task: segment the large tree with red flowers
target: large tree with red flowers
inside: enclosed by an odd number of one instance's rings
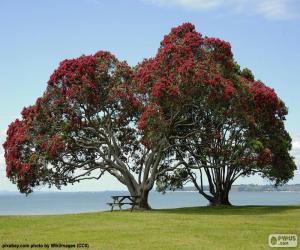
[[[51,76],[46,90],[42,97],[37,99],[35,105],[25,108],[22,113],[22,120],[17,119],[9,126],[7,139],[4,145],[7,168],[7,176],[17,185],[21,192],[30,193],[36,185],[54,185],[59,188],[63,185],[71,184],[88,179],[99,179],[105,173],[110,174],[127,187],[131,195],[141,196],[139,205],[141,209],[149,209],[148,200],[148,194],[159,174],[163,172],[163,160],[167,146],[167,140],[161,137],[159,141],[147,139],[138,127],[139,116],[143,109],[142,105],[132,92],[132,69],[124,62],[120,62],[110,53],[100,51],[94,55],[88,56],[82,56],[76,59],[63,61]]]
[[[7,176],[17,185],[21,192],[30,193],[37,185],[61,186],[87,179],[100,179],[104,173],[110,174],[126,186],[131,194],[141,196],[139,203],[141,209],[149,209],[148,196],[156,181],[160,190],[181,186],[187,181],[192,181],[199,192],[213,204],[229,204],[228,193],[233,183],[238,177],[259,173],[278,185],[286,182],[291,178],[296,167],[290,154],[291,140],[283,125],[288,110],[274,91],[259,81],[255,81],[251,71],[247,69],[241,70],[234,60],[229,43],[213,38],[202,37],[191,24],[187,23],[171,30],[171,33],[165,36],[155,57],[144,61],[132,69],[124,62],[120,62],[110,53],[101,51],[93,55],[63,61],[50,78],[47,88],[42,97],[37,99],[35,105],[25,108],[22,113],[22,119],[14,121],[9,127],[7,139],[4,145],[7,168]],[[204,180],[209,183],[209,193],[204,191]]]
[[[228,194],[233,183],[239,176],[246,176],[258,173],[274,182],[278,185],[284,183],[293,177],[293,173],[296,168],[295,163],[289,153],[291,146],[291,139],[284,127],[284,120],[288,110],[273,90],[259,81],[255,81],[252,72],[247,69],[242,70],[234,60],[229,43],[213,38],[203,37],[197,32],[192,24],[186,23],[171,30],[171,33],[165,36],[155,57],[145,61],[138,66],[135,78],[140,91],[148,102],[147,109],[140,122],[140,126],[146,131],[154,136],[156,130],[165,132],[180,167],[160,175],[158,182],[158,189],[178,188],[188,181],[192,181],[199,192],[214,205],[222,204],[229,205]],[[203,183],[206,179],[209,185],[209,193],[205,192]]]

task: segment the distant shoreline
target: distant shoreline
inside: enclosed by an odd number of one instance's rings
[[[231,191],[242,192],[300,192],[300,184],[291,184],[275,187],[272,185],[266,185],[248,184],[243,184],[239,185],[233,185],[231,189]],[[185,187],[181,190],[175,190],[178,191],[198,191],[194,188],[196,187]],[[209,187],[204,185],[204,191],[209,191]]]
[[[248,184],[243,184],[239,185],[233,185],[231,189],[231,192],[300,192],[300,184],[289,184],[281,186],[276,188],[272,185],[268,185]],[[102,190],[96,191],[70,191],[54,190],[56,191],[48,190],[50,191],[47,190],[43,191],[34,191],[33,194],[60,193],[85,193],[106,192],[129,192],[126,190]],[[182,189],[170,190],[166,190],[166,192],[199,192],[192,186],[187,186]],[[0,194],[21,194],[17,191],[0,190]],[[206,184],[204,187],[204,191],[209,191],[209,188]],[[157,192],[154,188],[151,192]]]
[[[238,191],[240,190],[232,190],[229,192],[287,192],[300,193],[300,189],[299,191],[297,190],[293,191],[289,191],[273,190],[259,191],[251,190],[247,191],[249,190]],[[173,191],[171,190],[167,190],[169,191],[165,191],[169,193],[174,192],[185,192],[198,193],[198,191],[196,190],[177,190]]]

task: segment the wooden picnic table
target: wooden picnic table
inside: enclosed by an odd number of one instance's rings
[[[125,205],[131,205],[131,213],[133,209],[137,204],[138,206],[137,199],[141,197],[139,196],[121,195],[117,195],[119,196],[111,196],[111,197],[113,200],[114,201],[110,203],[106,203],[110,206],[111,206],[111,213],[116,205],[117,206],[118,206],[120,210],[122,210],[122,206]]]

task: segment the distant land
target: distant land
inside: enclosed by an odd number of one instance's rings
[[[289,192],[300,192],[300,184],[293,184],[285,185],[277,187],[274,187],[274,185],[268,185],[246,184],[242,184],[240,185],[233,185],[231,189],[231,191],[242,192],[266,192],[270,191]],[[126,192],[126,190],[116,190],[94,191],[54,191],[50,190],[52,191],[37,191],[33,192],[36,194],[55,193],[83,193],[88,192],[86,193],[93,192]],[[7,194],[5,195],[14,194],[18,194],[23,195],[25,194],[21,194],[17,191],[12,191],[0,190],[0,195]],[[188,186],[181,189],[177,189],[173,191],[198,191],[192,186]],[[204,191],[208,191],[208,186],[204,186]],[[155,191],[155,189],[152,190]],[[168,190],[171,191],[173,190]]]
[[[282,191],[289,192],[300,192],[300,184],[293,184],[285,185],[277,187],[274,187],[274,185],[266,185],[248,184],[243,184],[239,185],[234,185],[232,186],[231,191],[244,192],[260,192],[275,191],[279,191],[284,192]],[[176,191],[198,191],[192,186],[188,187],[184,187],[183,189],[179,189]],[[208,191],[208,186],[204,186],[204,190],[207,191]]]

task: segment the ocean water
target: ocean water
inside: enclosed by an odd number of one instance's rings
[[[104,192],[51,192],[47,193],[39,192],[34,193],[26,197],[25,195],[17,193],[11,193],[9,192],[0,194],[0,215],[31,215],[54,214],[64,214],[90,212],[103,211],[111,209],[106,203],[111,201],[111,195],[124,195],[129,193],[121,191],[106,191]],[[236,192],[232,191],[230,194],[230,200],[233,205],[292,205],[296,204],[300,205],[300,192]],[[151,207],[155,209],[200,206],[206,206],[209,202],[196,192],[168,192],[164,194],[152,191],[149,196],[149,203]]]

